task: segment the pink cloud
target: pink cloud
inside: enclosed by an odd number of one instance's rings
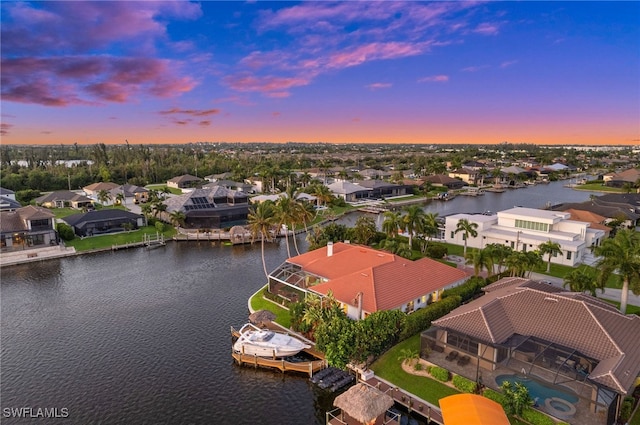
[[[448,82],[449,80],[449,76],[445,75],[435,75],[433,76],[425,77],[418,80],[419,83],[426,82]]]
[[[7,135],[9,134],[9,130],[14,126],[11,124],[5,123],[1,123],[0,126],[0,134],[3,135]]]
[[[220,109],[211,109],[203,110],[185,109],[173,108],[168,110],[160,111],[159,114],[163,115],[184,114],[199,117],[214,115],[220,114]]]
[[[484,35],[497,35],[499,31],[498,24],[482,23],[472,30],[472,32]]]
[[[388,43],[371,43],[356,47],[350,51],[339,52],[332,55],[328,58],[327,66],[331,68],[345,68],[359,65],[367,61],[397,58],[417,55],[428,50],[428,43],[386,42]]]
[[[50,58],[23,58],[2,60],[2,96],[8,100],[25,103],[32,103],[50,106],[65,106],[71,104],[91,104],[107,102],[123,103],[129,100],[132,96],[149,95],[157,97],[171,97],[192,89],[196,83],[190,78],[177,75],[175,69],[180,69],[180,64],[172,61],[150,58],[117,58],[106,56],[83,57],[65,56]]]
[[[506,68],[518,63],[518,61],[516,60],[513,60],[509,61],[505,61],[500,64],[500,68]]]
[[[280,98],[289,96],[288,89],[299,86],[303,86],[309,84],[310,80],[308,78],[298,77],[257,76],[245,74],[243,75],[234,75],[226,77],[225,81],[228,86],[235,90],[243,92],[260,92],[270,97]]]
[[[182,19],[195,19],[202,14],[199,4],[180,1],[144,2],[43,2],[36,6],[23,2],[9,3],[3,7],[3,13],[7,13],[12,19],[9,23],[2,22],[3,54],[64,53],[62,54],[84,52],[105,48],[118,42],[122,48],[134,48],[139,51],[142,45],[146,49],[153,49],[154,39],[166,37],[166,24],[159,19],[163,17]]]
[[[275,111],[277,112],[272,112],[272,116],[275,117],[279,117],[281,114],[282,113]]]
[[[364,86],[368,88],[371,90],[383,89],[392,87],[392,84],[390,83],[373,83],[366,86]]]
[[[211,125],[211,121],[209,120],[203,120],[198,123],[201,126],[209,126]]]
[[[481,65],[479,66],[473,66],[467,67],[462,69],[462,71],[467,72],[476,72],[485,69],[489,68],[489,66],[487,65]]]

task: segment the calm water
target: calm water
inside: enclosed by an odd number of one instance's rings
[[[69,418],[44,421],[40,419],[20,420],[1,418],[3,424],[25,423],[104,424],[325,424],[325,411],[331,407],[332,396],[317,389],[304,377],[238,367],[232,361],[229,327],[242,325],[248,317],[247,298],[265,283],[259,245],[232,247],[193,242],[175,243],[153,250],[138,249],[81,256],[3,269],[0,289],[1,325],[1,359],[0,384],[2,408],[68,408]],[[425,207],[442,215],[458,212],[495,211],[517,205],[538,207],[550,202],[589,199],[589,193],[570,191],[560,182],[497,194],[488,193],[482,197],[460,197],[448,202],[433,202]],[[272,270],[287,257],[282,240],[280,245],[266,245],[267,269]],[[356,218],[352,215],[342,220],[348,224]]]
[[[56,422],[68,424],[118,424],[122,423],[175,424],[324,424],[324,412],[332,403],[331,397],[312,386],[305,377],[235,366],[231,357],[230,325],[239,326],[247,320],[247,298],[265,282],[261,263],[260,246],[229,247],[194,243],[171,243],[166,247],[149,251],[141,249],[83,256],[3,269],[1,289],[1,377],[1,407],[68,408],[69,418]],[[287,257],[282,244],[267,246],[267,265],[271,270]],[[44,423],[38,419],[18,421],[2,417],[1,423]]]

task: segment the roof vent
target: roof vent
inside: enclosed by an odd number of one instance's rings
[[[330,257],[333,255],[333,242],[328,242],[327,245],[327,256]]]
[[[547,301],[556,302],[557,304],[558,300],[559,299],[549,297],[545,297],[544,300]]]
[[[367,277],[368,277],[368,274],[364,273],[361,273],[362,276]]]

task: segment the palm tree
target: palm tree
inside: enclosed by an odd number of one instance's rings
[[[401,216],[399,212],[387,211],[383,213],[384,220],[382,224],[382,230],[386,233],[388,237],[393,238],[397,237],[398,233],[398,229],[402,229],[404,224]]]
[[[327,186],[326,186],[322,184],[319,184],[314,187],[314,190],[313,195],[316,196],[321,203],[321,205],[325,205],[333,199],[333,195]]]
[[[107,202],[111,200],[111,196],[107,190],[102,189],[102,190],[99,191],[97,195],[97,199],[101,204],[105,204]]]
[[[186,218],[186,216],[184,212],[177,210],[175,211],[174,211],[169,214],[170,220],[173,225],[177,227],[180,226],[184,226]]]
[[[467,261],[467,264],[472,264],[474,268],[474,275],[478,276],[485,267],[489,272],[492,267],[492,261],[490,256],[490,252],[484,249],[477,249],[470,252],[470,257]]]
[[[265,239],[270,240],[270,230],[275,221],[275,211],[273,203],[269,201],[265,201],[255,206],[255,208],[248,214],[248,224],[253,238],[260,236],[261,244],[261,251],[263,267],[265,275],[268,279],[268,274],[264,254],[264,245]]]
[[[423,226],[422,231],[427,238],[428,241],[430,241],[432,237],[437,236],[439,228],[438,221],[438,213],[429,212],[425,214],[423,221]],[[426,250],[426,245],[425,248]]]
[[[464,245],[463,253],[466,258],[467,247],[467,243],[469,236],[474,238],[478,236],[477,230],[478,224],[470,221],[466,219],[460,219],[456,226],[455,234],[462,232],[463,235]]]
[[[488,244],[485,248],[485,250],[489,250],[489,256],[491,257],[494,267],[497,266],[498,270],[494,272],[500,273],[505,262],[505,261],[510,255],[514,250],[508,246],[494,243],[495,244]]]
[[[612,273],[617,274],[622,282],[621,302],[620,309],[621,313],[626,314],[626,310],[628,299],[628,293],[629,289],[633,290],[634,294],[640,294],[640,234],[634,230],[626,229],[618,231],[614,238],[604,240],[602,244],[594,249],[594,254],[601,257],[595,268],[599,270],[598,279],[598,284],[603,287]]]
[[[117,203],[120,205],[125,206],[126,209],[125,199],[126,200],[125,196],[123,192],[119,192],[116,196],[115,198]]]
[[[409,247],[413,248],[413,239],[414,233],[421,233],[426,226],[425,219],[426,215],[424,210],[420,206],[416,205],[413,205],[406,208],[406,213],[403,217],[403,226],[407,231],[409,235]]]
[[[596,290],[599,288],[604,293],[604,287],[599,287],[594,273],[588,268],[584,267],[580,267],[571,271],[564,279],[563,288],[569,286],[569,289],[574,292],[589,292],[591,295],[596,296]]]
[[[281,196],[275,204],[275,217],[279,231],[281,231],[284,225],[286,229],[284,233],[286,242],[287,256],[289,259],[291,256],[288,236],[290,228],[295,230],[294,223],[296,220],[296,214],[294,200],[288,196]],[[295,233],[294,238],[295,240]]]
[[[549,239],[548,241],[540,244],[538,248],[541,255],[548,255],[547,267],[546,272],[549,273],[550,271],[550,267],[552,256],[556,256],[562,253],[560,243],[554,242]]]
[[[527,277],[531,277],[531,275],[534,269],[542,265],[543,263],[542,257],[539,251],[527,251],[524,258],[526,259],[524,266],[525,270],[528,272]]]

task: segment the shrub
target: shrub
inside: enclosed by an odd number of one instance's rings
[[[556,422],[548,416],[541,412],[537,410],[530,408],[526,408],[522,411],[521,418],[533,425],[556,425]]]
[[[632,397],[628,396],[624,398],[620,411],[620,420],[622,423],[626,423],[630,418],[633,410],[635,399]]]
[[[461,298],[458,296],[450,296],[449,298],[433,303],[424,308],[422,308],[407,316],[399,339],[404,340],[430,327],[432,321],[437,319],[447,314],[461,304]]]
[[[414,369],[417,371],[421,371],[423,368],[422,364],[419,362],[418,362],[414,365]]]
[[[431,367],[431,365],[427,365],[425,368],[425,371],[430,374],[431,374],[432,365]]]
[[[442,294],[443,299],[448,297],[455,296],[459,296],[462,298],[462,302],[472,299],[479,289],[481,285],[484,286],[484,278],[480,277],[472,277],[463,284],[446,290]]]
[[[425,253],[429,258],[441,259],[448,254],[448,250],[446,245],[431,242],[426,248]]]
[[[434,378],[442,382],[446,382],[450,380],[450,375],[449,371],[443,368],[436,366],[435,366],[431,368],[430,373]]]
[[[56,225],[56,229],[60,237],[61,238],[65,241],[69,241],[74,239],[75,237],[74,231],[73,231],[72,227],[67,224],[63,223],[59,223]]]
[[[486,388],[483,392],[483,396],[488,398],[504,406],[505,402],[505,398],[503,395],[496,391]]]
[[[463,392],[470,393],[474,393],[477,388],[477,384],[474,382],[468,379],[458,375],[455,375],[452,380],[453,385],[459,390]]]
[[[164,232],[165,227],[164,223],[160,221],[156,221],[155,223],[155,227],[158,232]]]

